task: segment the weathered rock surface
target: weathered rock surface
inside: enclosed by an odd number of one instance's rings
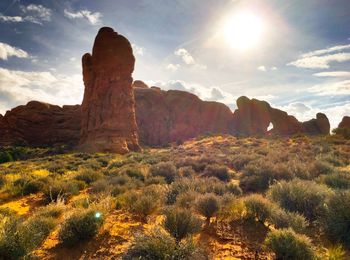
[[[133,88],[146,88],[146,89],[150,87],[142,81],[140,80],[135,80],[132,85]]]
[[[231,133],[233,115],[231,111],[226,105],[216,102],[208,102],[200,100],[197,96],[187,92],[174,90],[164,91],[157,88],[134,88],[136,103],[136,117],[139,130],[140,141],[144,144],[154,146],[164,145],[170,142],[181,141],[204,134],[213,133]]]
[[[238,109],[233,113],[233,128],[235,134],[246,135],[265,135],[269,133],[280,135],[290,135],[299,133],[303,133],[313,135],[317,135],[319,134],[324,135],[329,134],[330,126],[328,119],[325,114],[319,113],[317,114],[315,119],[302,123],[297,120],[294,116],[289,115],[285,112],[281,110],[273,108],[266,102],[255,99],[250,99],[244,96],[237,99],[237,105]],[[273,129],[268,130],[270,123],[273,125]]]
[[[79,139],[80,125],[80,105],[70,106],[65,106],[61,107],[36,101],[32,101],[25,105],[19,106],[7,112],[0,120],[0,144],[2,145],[25,144],[35,146],[51,145],[58,144],[67,144],[76,145]]]
[[[116,32],[111,28],[103,27],[99,31],[96,37],[93,48],[92,55],[88,53],[84,55],[82,59],[83,71],[83,77],[85,88],[84,97],[81,109],[81,127],[80,142],[79,149],[91,152],[110,152],[125,153],[129,151],[135,151],[139,150],[137,127],[135,117],[135,104],[132,86],[132,73],[134,69],[135,60],[130,42],[124,37]]]
[[[345,116],[341,119],[343,120],[339,123],[338,128],[349,128],[350,130],[350,116]]]

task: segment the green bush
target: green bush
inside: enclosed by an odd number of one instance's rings
[[[86,184],[90,184],[93,182],[94,182],[103,177],[103,175],[99,172],[93,169],[89,168],[82,168],[79,173],[75,178],[77,180],[85,182]]]
[[[201,221],[198,217],[194,216],[191,211],[178,208],[172,207],[165,210],[165,216],[164,227],[178,242],[187,236],[199,232],[201,228]]]
[[[250,218],[255,218],[260,222],[264,223],[266,221],[270,218],[272,213],[271,213],[274,207],[274,204],[267,199],[265,198],[261,195],[256,194],[252,194],[244,199],[245,204],[247,211],[247,217]]]
[[[273,185],[270,189],[268,195],[271,199],[279,204],[283,208],[289,211],[296,212],[304,215],[307,219],[312,221],[317,219],[320,216],[322,216],[325,210],[325,205],[326,199],[330,196],[331,192],[327,187],[317,184],[312,181],[306,181],[295,179],[289,182],[282,181]]]
[[[227,167],[219,165],[207,165],[205,169],[203,175],[207,177],[213,177],[217,178],[222,181],[229,181],[231,177],[228,171]]]
[[[111,192],[112,188],[112,187],[106,179],[100,179],[92,183],[90,190],[91,192],[96,194],[97,193],[107,193]]]
[[[177,170],[175,166],[170,162],[161,162],[159,163],[151,166],[150,170],[150,174],[153,176],[160,176],[164,177],[167,183],[169,184],[173,182],[174,181],[177,174]]]
[[[196,210],[197,210],[199,214],[203,215],[207,219],[207,223],[211,222],[210,221],[211,216],[212,217],[219,211],[220,207],[220,202],[219,197],[213,194],[209,193],[202,195],[197,199],[196,204]]]
[[[333,128],[333,133],[334,133],[343,137],[346,139],[350,139],[350,128],[335,128],[334,130]]]
[[[46,184],[39,180],[31,180],[24,185],[23,190],[23,195],[34,194],[40,191],[42,191]]]
[[[350,174],[343,172],[345,173],[340,173],[335,173],[327,175],[323,175],[319,177],[319,180],[326,185],[331,188],[336,189],[350,189]]]
[[[8,151],[1,151],[0,154],[0,164],[3,163],[10,162],[14,160],[12,154]]]
[[[195,245],[191,239],[187,240],[184,240],[177,244],[174,238],[165,232],[159,229],[155,229],[150,232],[150,234],[137,236],[135,241],[128,251],[123,257],[124,260],[145,259],[151,260],[155,259],[160,260],[176,260],[207,259],[202,256],[200,256],[200,252]]]
[[[341,245],[337,245],[332,247],[327,250],[327,254],[328,260],[346,260],[346,253],[342,246]]]
[[[345,191],[341,192],[338,192],[330,198],[327,209],[325,219],[325,227],[327,236],[333,241],[342,242],[346,248],[350,249],[350,191]]]
[[[268,249],[272,251],[276,255],[276,259],[287,260],[311,260],[316,259],[309,237],[295,233],[292,229],[282,229],[280,230],[275,230],[270,232],[265,240],[265,244]]]
[[[243,191],[242,190],[239,186],[238,184],[234,183],[230,183],[226,185],[227,189],[228,192],[234,194],[232,195],[238,196],[242,195]]]
[[[44,191],[44,198],[47,203],[55,202],[60,199],[68,199],[75,195],[78,195],[80,190],[81,190],[85,187],[85,183],[81,181],[75,180],[69,180],[65,181],[58,181],[54,182],[46,187]]]
[[[59,240],[64,246],[71,247],[77,244],[82,241],[87,240],[92,238],[98,233],[99,229],[103,223],[103,217],[100,212],[92,209],[87,210],[83,211],[80,210],[74,213],[67,219],[63,223],[59,231],[59,235],[58,236]]]
[[[285,163],[272,163],[271,161],[264,159],[261,159],[250,162],[242,171],[242,175],[240,179],[240,186],[244,192],[261,192],[266,190],[274,181],[281,180],[289,180],[294,178],[294,174],[291,170],[286,167]]]
[[[307,227],[308,223],[303,215],[301,215],[298,213],[285,211],[277,206],[272,209],[272,211],[269,220],[275,227],[280,229],[283,228],[291,228],[295,231],[300,233],[304,232],[305,228]]]
[[[195,203],[195,201],[199,195],[200,194],[194,191],[187,191],[178,195],[176,199],[176,205],[178,205],[180,207],[189,209],[192,208]]]

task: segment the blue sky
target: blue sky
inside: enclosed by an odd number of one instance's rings
[[[1,0],[0,5],[0,113],[31,100],[38,100],[60,105],[67,104],[78,104],[82,101],[83,89],[80,58],[83,54],[91,51],[94,38],[100,26],[110,26],[128,38],[133,45],[136,61],[134,78],[165,89],[177,89],[190,91],[198,95],[203,99],[223,102],[234,109],[236,98],[242,95],[266,100],[274,106],[282,109],[294,115],[300,120],[311,119],[319,111],[327,114],[334,128],[344,115],[350,115],[350,0],[344,0],[261,0],[257,1],[209,0],[76,0],[72,1],[56,0],[29,1],[19,0]],[[264,31],[260,38],[259,43],[248,51],[236,50],[223,35],[223,31],[231,16],[247,11],[260,19],[264,26]]]

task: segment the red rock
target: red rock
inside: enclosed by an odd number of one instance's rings
[[[341,119],[343,120],[339,123],[338,128],[350,128],[350,118],[349,116],[345,116]]]
[[[328,135],[330,131],[330,124],[328,119],[326,115],[322,113],[317,113],[316,118],[317,119],[312,119],[308,121],[302,123],[303,131],[305,133],[311,135]]]
[[[232,113],[226,105],[216,102],[208,102],[200,100],[197,96],[187,92],[174,90],[163,91],[158,88],[143,89],[141,88],[134,88],[136,103],[136,117],[139,130],[140,141],[145,145],[158,146],[166,144],[170,142],[181,141],[201,135],[212,133],[218,133],[227,134],[231,132],[232,124]]]
[[[135,80],[133,83],[133,88],[146,88],[146,89],[150,87],[142,81],[140,80]]]
[[[44,146],[58,144],[69,144],[74,145],[79,141],[80,121],[80,106],[65,106],[61,107],[36,101],[30,101],[27,105],[19,106],[7,112],[0,122],[0,145],[4,145],[25,144],[33,146]]]
[[[123,153],[140,150],[135,117],[135,104],[132,86],[132,73],[134,69],[135,60],[130,42],[124,37],[116,32],[111,28],[105,27],[99,30],[94,43],[92,55],[86,54],[82,57],[83,72],[83,76],[85,88],[84,97],[81,109],[81,132],[79,149],[90,152],[112,152]]]

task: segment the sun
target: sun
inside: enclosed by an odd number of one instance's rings
[[[241,11],[243,12],[236,13],[228,18],[224,25],[224,35],[229,45],[235,49],[241,50],[243,51],[257,47],[263,36],[265,30],[265,26],[263,21],[260,17],[253,13],[248,11]]]

